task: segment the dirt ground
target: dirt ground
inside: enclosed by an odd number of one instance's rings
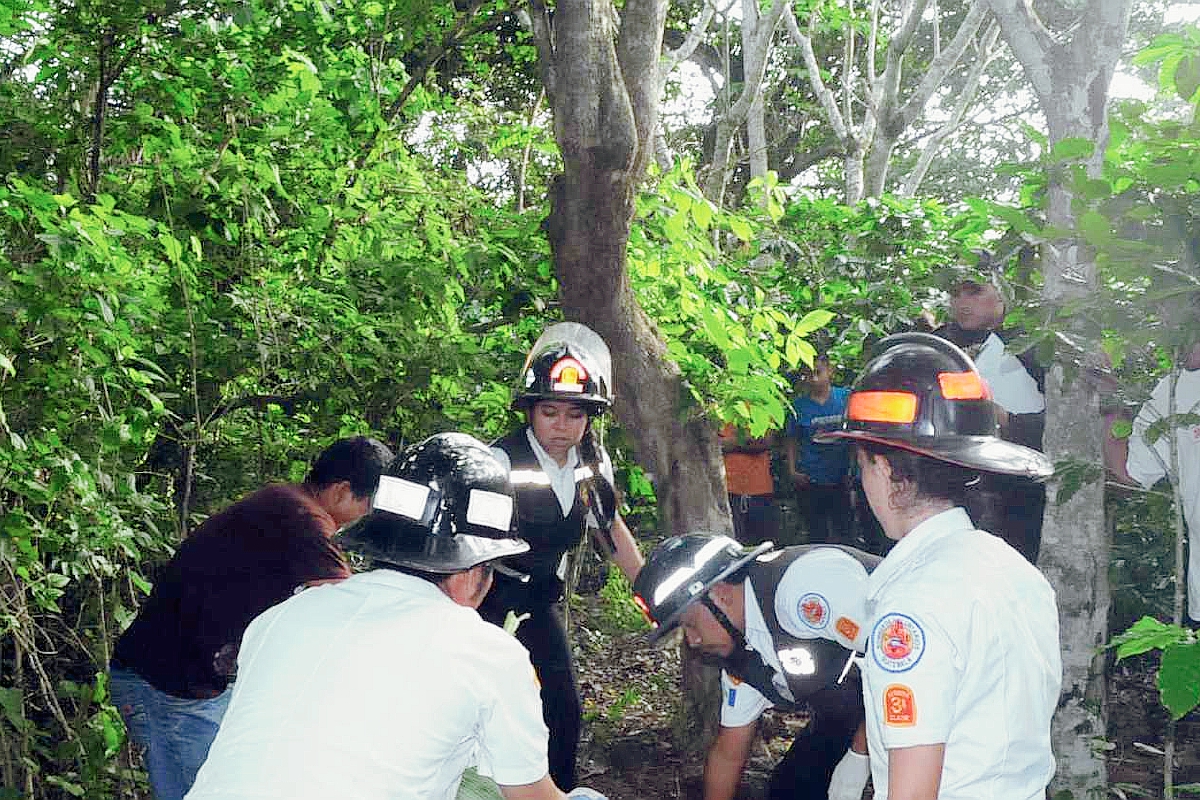
[[[580,774],[581,782],[607,794],[613,800],[701,800],[701,755],[684,753],[677,745],[674,728],[678,715],[679,657],[673,648],[651,648],[636,634],[605,634],[594,620],[598,605],[594,599],[586,599],[573,627],[586,717]],[[1163,798],[1163,737],[1169,717],[1158,701],[1152,658],[1123,662],[1113,668],[1109,696],[1110,749],[1109,754],[1110,796],[1118,798]],[[803,726],[804,720],[794,715],[772,715],[770,711],[763,725],[765,734],[756,745],[738,798],[764,798],[766,781],[772,767],[791,743],[790,732]],[[1174,781],[1178,798],[1200,797],[1200,711],[1195,711],[1177,724]]]

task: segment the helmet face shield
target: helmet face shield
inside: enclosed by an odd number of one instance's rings
[[[815,441],[851,440],[891,446],[969,468],[1042,480],[1052,475],[1053,467],[1042,452],[1000,439],[991,392],[968,356],[955,345],[939,337],[922,333],[907,333],[886,337],[880,344],[880,353],[870,360],[852,389],[841,430],[816,435]]]
[[[566,322],[549,326],[531,349],[522,369],[520,383],[515,393],[515,405],[525,408],[540,400],[577,402],[586,407],[590,414],[599,414],[611,405],[612,370],[610,353],[604,341],[591,329],[578,323]]]

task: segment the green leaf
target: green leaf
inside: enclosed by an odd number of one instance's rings
[[[1192,102],[1200,86],[1200,55],[1192,54],[1183,57],[1176,66],[1174,77],[1174,86],[1181,99],[1188,102]]]
[[[1186,634],[1181,628],[1163,623],[1156,619],[1147,616],[1140,619],[1125,632],[1113,638],[1108,646],[1117,648],[1118,660],[1135,655],[1139,655],[1155,649],[1163,649],[1180,641]]]
[[[744,375],[748,374],[750,366],[754,358],[753,352],[745,348],[736,348],[726,353],[727,366],[732,374],[740,375]]]
[[[1079,219],[1078,225],[1086,240],[1091,244],[1103,244],[1113,238],[1112,223],[1105,215],[1091,209],[1083,213]]]
[[[731,216],[728,219],[731,230],[738,238],[744,242],[749,242],[753,237],[753,231],[749,223],[739,217]]]
[[[703,230],[707,230],[711,223],[714,215],[712,207],[708,201],[704,200],[692,204],[690,208],[690,213],[697,226]]]
[[[183,252],[181,243],[169,232],[161,232],[158,236],[158,240],[162,245],[170,261],[174,264],[179,264]]]
[[[1069,137],[1058,141],[1052,147],[1050,153],[1050,163],[1058,163],[1083,160],[1091,156],[1095,149],[1095,143],[1090,139],[1078,137]]]
[[[1200,642],[1195,641],[1185,644],[1176,644],[1167,646],[1163,653],[1158,678],[1158,683],[1163,703],[1171,713],[1173,719],[1180,719],[1200,704]]]
[[[138,590],[148,596],[152,590],[152,583],[136,571],[132,571],[127,573],[130,580]]]
[[[797,324],[793,332],[797,335],[807,335],[828,325],[834,318],[834,313],[826,309],[816,309],[807,313]]]
[[[701,321],[707,335],[714,345],[723,350],[727,349],[730,344],[729,336],[726,330],[724,321],[708,306],[703,306],[701,310]]]

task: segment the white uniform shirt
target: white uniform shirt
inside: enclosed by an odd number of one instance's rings
[[[1200,537],[1200,422],[1195,424],[1176,426],[1175,431],[1178,453],[1181,502],[1190,537],[1188,575],[1188,617],[1200,622],[1200,543],[1193,537]],[[1145,431],[1156,421],[1169,416],[1171,376],[1167,376],[1157,384],[1148,400],[1143,405],[1134,421],[1126,467],[1130,476],[1145,488],[1149,488],[1166,475],[1170,464],[1170,437],[1163,433],[1152,446],[1144,440]],[[1175,395],[1175,414],[1180,415],[1188,413],[1200,414],[1200,370],[1180,372],[1177,379]]]
[[[527,652],[509,633],[483,621],[473,609],[456,604],[429,581],[387,570],[373,570],[338,583],[307,589],[258,616],[245,632],[230,706],[188,799],[245,798],[291,800],[345,798],[360,800],[408,799],[453,800],[464,768],[473,765],[502,785],[524,785],[547,776],[547,738],[535,676]]]
[[[796,559],[783,574],[775,592],[775,614],[784,630],[798,638],[831,638],[846,648],[861,649],[865,641],[865,604],[867,571],[852,555],[835,548],[817,548]],[[723,670],[721,676],[723,699],[720,724],[725,727],[740,727],[755,722],[772,703],[753,687],[734,678]],[[775,670],[773,681],[777,690],[786,698],[793,697],[784,677],[776,648],[749,580],[744,582],[746,642],[763,657],[764,662]],[[786,551],[771,551],[760,558],[768,559],[780,556]]]
[[[991,333],[985,340],[980,350],[973,358],[977,369],[992,391],[994,401],[1008,412],[1014,414],[1038,413],[1045,410],[1045,399],[1036,382],[1016,355],[1012,354],[997,334]]]
[[[999,538],[975,529],[965,510],[956,508],[929,518],[899,541],[868,579],[867,609],[872,621],[863,668],[867,726],[875,797],[888,797],[888,749],[945,743],[945,754],[939,800],[1041,800],[1055,769],[1050,740],[1050,722],[1059,698],[1062,671],[1054,591],[1039,571]]]

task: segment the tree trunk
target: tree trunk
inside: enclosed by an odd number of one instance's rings
[[[1057,483],[1052,483],[1039,565],[1056,590],[1059,608],[1064,670],[1063,690],[1052,732],[1058,766],[1053,791],[1070,791],[1074,797],[1106,796],[1107,776],[1102,750],[1094,746],[1107,735],[1103,658],[1098,649],[1106,642],[1110,589],[1107,579],[1109,541],[1103,515],[1103,482],[1096,480],[1086,484],[1062,504],[1053,502]],[[1031,83],[1048,122],[1050,145],[1076,136],[1094,141],[1096,150],[1086,166],[1096,173],[1108,136],[1106,110],[1108,90],[1128,25],[1129,0],[1094,0],[1085,7],[1069,41],[1061,43],[1052,38],[1024,0],[989,0],[1004,35]],[[1096,465],[1102,476],[1102,424],[1095,392],[1084,380],[1067,381],[1060,362],[1047,373],[1046,451],[1056,462],[1069,457]],[[1043,243],[1044,300],[1052,310],[1094,291],[1096,284],[1095,258],[1073,238],[1063,238]],[[1046,221],[1051,230],[1074,229],[1073,195],[1064,180],[1066,171],[1049,171]],[[1069,338],[1071,330],[1059,331]]]
[[[615,412],[622,425],[635,433],[636,455],[655,484],[662,532],[676,534],[699,530],[728,531],[732,529],[715,427],[698,410],[687,406],[688,394],[678,367],[667,357],[666,346],[632,293],[625,262],[636,191],[653,156],[661,85],[658,70],[667,3],[663,0],[626,0],[618,22],[611,0],[566,0],[556,5],[553,19],[541,3],[532,5],[531,16],[544,83],[553,112],[555,136],[563,158],[563,170],[552,187],[550,214],[545,223],[566,316],[593,327],[606,341],[613,355]],[[704,713],[690,718],[687,747],[711,737],[716,725],[713,684],[710,678],[686,693]]]
[[[754,104],[762,105],[762,83],[776,27],[789,7],[787,0],[775,0],[765,15],[757,15],[757,8],[751,0],[743,2],[743,14],[750,14],[754,19],[743,19],[743,85],[740,94],[718,121],[716,140],[711,167],[704,186],[705,197],[717,205],[721,205],[731,169],[731,148],[734,134],[746,121]],[[762,136],[762,173],[766,173],[765,132]],[[750,145],[752,165],[754,157],[754,141]]]

